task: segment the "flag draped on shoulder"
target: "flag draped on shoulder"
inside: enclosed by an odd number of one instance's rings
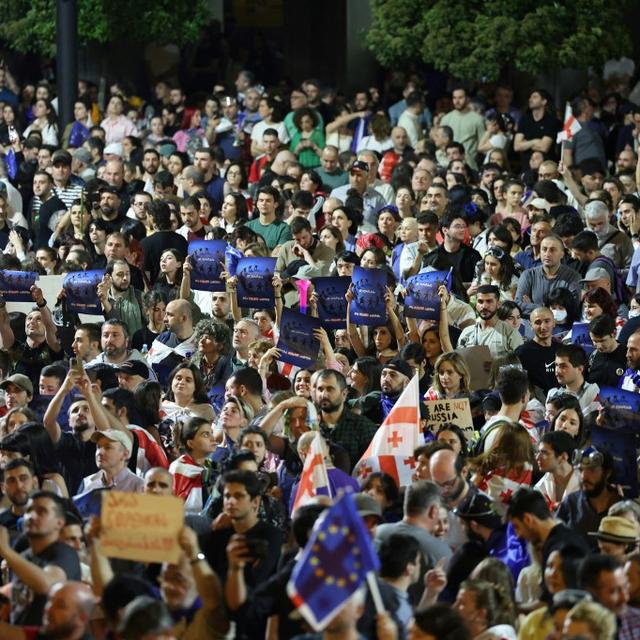
[[[305,460],[293,506],[292,512],[295,513],[298,507],[308,504],[318,495],[318,489],[322,488],[326,488],[331,498],[331,493],[327,468],[325,464],[324,453],[325,446],[321,434],[317,431],[311,443]]]
[[[287,588],[287,592],[292,602],[308,623],[317,631],[323,629],[340,610],[365,580],[369,571],[378,571],[379,561],[368,530],[357,509],[352,493],[343,493],[323,515],[319,524],[314,530],[302,554],[294,567]]]
[[[405,486],[411,483],[411,477],[415,466],[414,451],[423,441],[420,427],[419,392],[419,377],[415,375],[400,396],[382,424],[377,431],[363,456],[354,468],[353,476],[362,483],[371,472],[380,471],[391,475],[396,481],[399,486]]]
[[[557,143],[559,143],[572,140],[576,133],[581,130],[581,126],[577,119],[573,115],[571,107],[569,103],[566,104],[564,121],[562,130],[557,134]]]

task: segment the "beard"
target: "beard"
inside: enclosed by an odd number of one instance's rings
[[[115,281],[112,281],[112,287],[117,291],[121,293],[125,292],[129,289],[129,285],[128,285],[125,287],[120,286],[115,283]]]
[[[497,309],[494,311],[488,311],[484,310],[479,312],[478,314],[480,318],[486,321],[491,319],[496,315],[497,311]]]
[[[330,413],[336,412],[342,406],[342,402],[332,402],[329,400],[320,400],[319,405],[320,409],[325,412]]]
[[[583,490],[585,494],[588,498],[594,498],[600,495],[607,485],[607,478],[603,477],[596,483],[595,483],[591,489],[586,489],[583,485]]]
[[[115,208],[107,206],[103,206],[100,208],[102,215],[108,219],[114,218],[117,213],[117,211]]]

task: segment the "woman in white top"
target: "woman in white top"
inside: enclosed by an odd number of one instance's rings
[[[507,134],[507,125],[501,113],[493,112],[485,117],[485,121],[486,129],[478,144],[478,151],[486,154],[485,158],[485,162],[489,162],[489,153],[494,149],[500,149],[505,150],[508,145],[509,141]]]
[[[263,153],[262,138],[265,130],[271,128],[275,129],[278,133],[279,142],[283,145],[287,145],[290,141],[290,137],[280,116],[280,106],[278,102],[270,97],[262,97],[260,100],[258,110],[261,120],[254,125],[251,132],[251,154],[254,158]]]
[[[58,128],[56,122],[56,114],[50,102],[43,99],[39,99],[34,103],[33,111],[35,118],[29,127],[24,131],[23,136],[26,140],[32,131],[39,131],[42,137],[42,141],[44,145],[49,145],[54,147],[58,147]]]
[[[376,114],[371,119],[369,125],[370,134],[362,138],[358,146],[357,151],[359,153],[364,150],[370,150],[382,154],[393,147],[393,143],[390,137],[391,129],[391,125],[388,119],[384,115]]]
[[[476,277],[466,292],[470,298],[476,295],[478,287],[483,284],[490,284],[500,287],[500,300],[513,300],[517,289],[518,279],[514,272],[514,264],[510,255],[503,248],[496,246],[490,246],[485,253],[483,261],[483,268],[480,274]]]
[[[183,364],[175,368],[170,375],[168,383],[168,391],[161,405],[161,410],[167,418],[175,421],[181,418],[196,416],[212,422],[215,418],[215,412],[209,401],[201,374],[196,365],[190,364]]]

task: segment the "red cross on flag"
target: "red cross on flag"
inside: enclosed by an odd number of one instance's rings
[[[298,507],[311,503],[317,494],[319,488],[326,488],[331,496],[328,474],[324,459],[325,451],[325,446],[321,433],[317,432],[312,440],[307,455],[305,459],[292,510],[294,514]]]
[[[571,107],[569,103],[566,103],[564,122],[562,130],[557,134],[557,143],[559,143],[572,140],[576,133],[581,130],[581,125],[573,115]]]
[[[411,477],[413,466],[411,462],[415,448],[423,443],[420,427],[419,392],[419,379],[417,375],[411,380],[377,431],[362,458],[356,465],[352,474],[361,484],[371,472],[381,471],[390,475],[395,479],[399,486],[405,486],[411,483]]]

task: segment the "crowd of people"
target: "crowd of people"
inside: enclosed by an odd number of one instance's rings
[[[209,94],[188,95],[178,86],[158,81],[149,99],[127,94],[115,83],[103,105],[93,84],[80,81],[73,122],[58,127],[54,89],[45,82],[19,86],[7,67],[0,70],[0,272],[36,272],[41,278],[29,289],[34,308],[25,315],[0,298],[0,459],[2,499],[0,530],[2,638],[265,638],[493,640],[621,639],[640,638],[640,525],[635,458],[630,481],[602,433],[620,423],[602,397],[605,389],[640,393],[640,163],[640,111],[622,82],[608,93],[595,79],[570,102],[577,126],[566,123],[545,89],[535,88],[519,106],[509,85],[476,92],[455,84],[429,108],[419,78],[408,79],[398,102],[376,87],[358,90],[348,99],[312,77],[286,91],[264,87],[250,71],[240,71],[233,86],[215,86]],[[376,581],[386,610],[381,612],[367,586],[360,587],[321,631],[311,632],[287,591],[288,581],[312,532],[335,495],[351,490],[381,561]],[[386,274],[385,323],[359,326],[352,318],[353,291],[347,291],[344,328],[315,330],[321,351],[314,367],[303,369],[284,362],[278,344],[283,308],[318,316],[318,295],[298,283],[328,276],[352,277],[356,266]],[[100,493],[105,490],[181,497],[186,521],[177,538],[182,553],[177,565],[110,559],[101,547]],[[273,310],[240,305],[237,275],[224,265],[225,292],[196,289],[189,246],[195,240],[224,240],[234,257],[276,257]],[[413,479],[404,486],[386,469],[353,473],[378,429],[415,376],[419,379],[422,442],[409,460]],[[105,272],[96,289],[103,321],[83,322],[61,293],[45,299],[45,277],[89,270]],[[451,283],[438,288],[439,321],[417,318],[403,303],[413,277],[436,270],[450,273]],[[304,461],[318,439],[322,444],[330,491],[295,509]],[[430,422],[425,402],[467,400],[474,425]],[[473,347],[487,347],[491,368],[479,385],[467,355]]]

